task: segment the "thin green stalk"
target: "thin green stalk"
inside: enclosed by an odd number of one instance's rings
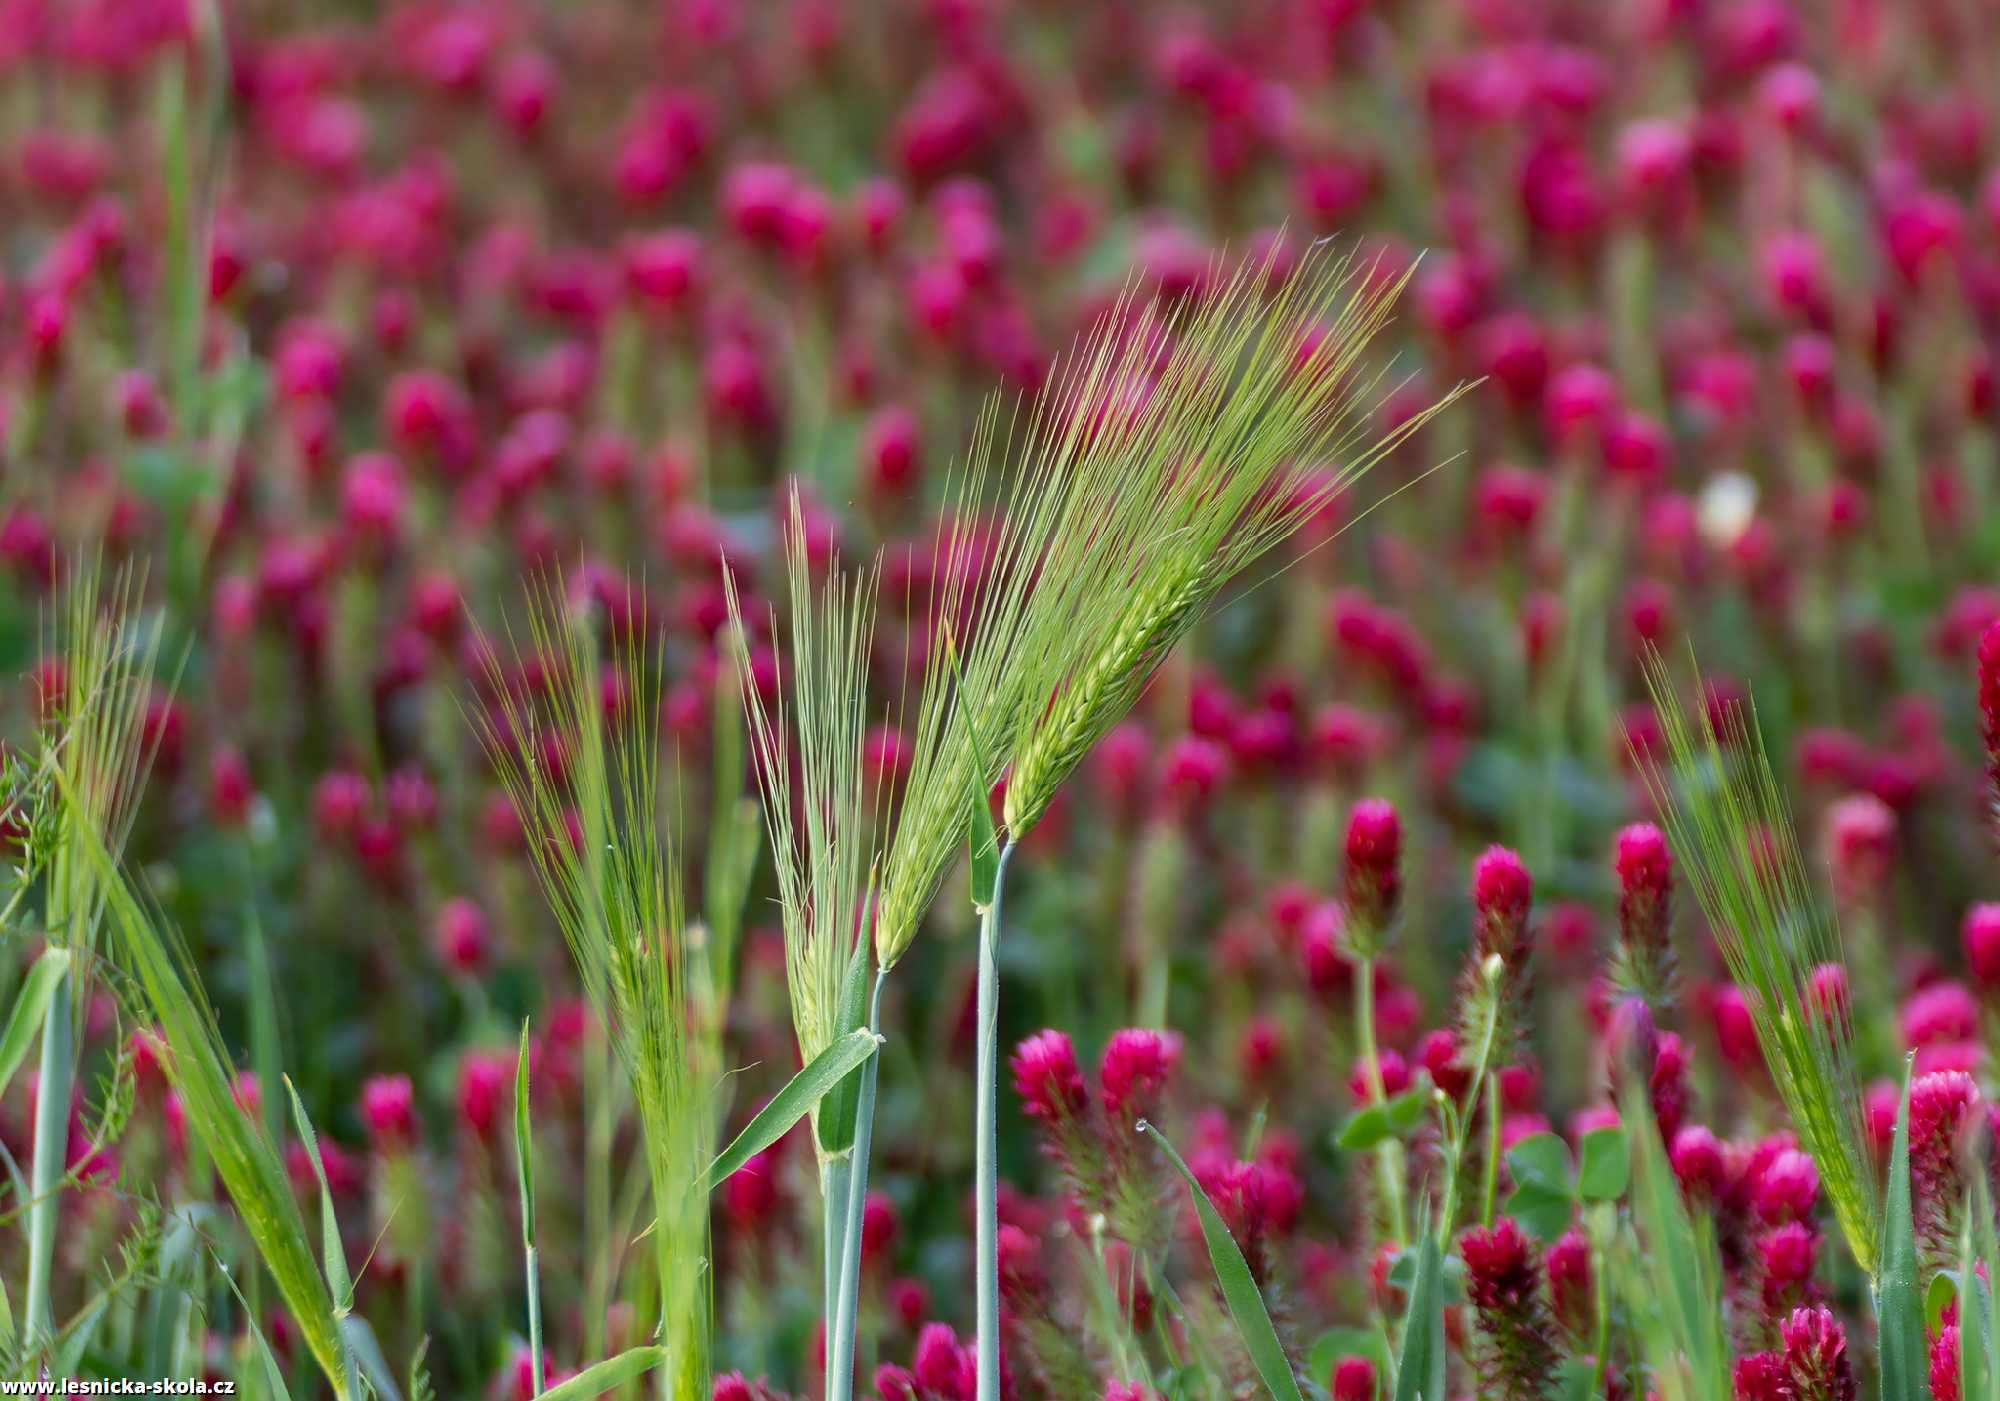
[[[1474,1091],[1472,1100],[1451,1125],[1451,1144],[1447,1160],[1447,1178],[1438,1229],[1448,1241],[1456,1217],[1464,1156],[1471,1129],[1479,1108],[1480,1096],[1490,1077],[1488,1073],[1498,1025],[1498,997],[1489,996],[1486,1017],[1471,1081]],[[1496,954],[1482,970],[1482,976],[1497,980],[1500,964]]]
[[[1356,971],[1356,1013],[1369,1105],[1378,1106],[1386,1102],[1386,1087],[1381,1072],[1374,1023],[1373,956],[1361,956]],[[1379,1144],[1376,1153],[1377,1172],[1388,1211],[1393,1243],[1399,1248],[1407,1243],[1405,1211],[1402,1188],[1402,1155],[1400,1142],[1392,1137]]]
[[[857,1325],[860,1256],[879,1062],[878,1055],[870,1057],[863,1067],[855,1112],[854,1136],[848,1166],[838,1293],[834,1309],[835,1327],[829,1344],[828,1401],[848,1401],[852,1394]],[[871,997],[868,1024],[870,1030],[880,1034],[880,996],[888,972],[884,968],[877,973]]]
[[[529,1023],[524,1019],[517,1054],[514,1115],[516,1166],[522,1234],[531,1373],[534,1391],[538,1395],[546,1385],[542,1332],[530,1100],[530,1062]]]
[[[29,1234],[30,1253],[26,1304],[26,1338],[38,1342],[53,1334],[51,1298],[53,1254],[62,1185],[66,1167],[70,1099],[75,1069],[71,1001],[71,972],[65,971],[57,982],[44,1016],[32,1159]]]
[[[821,1168],[823,1216],[823,1244],[822,1307],[824,1331],[830,1358],[837,1332],[838,1297],[845,1243],[848,1201],[853,1164],[851,1150],[828,1158]],[[829,1364],[826,1380],[826,1396],[831,1401],[835,1394],[834,1371]]]
[[[1498,1169],[1501,1153],[1500,1097],[1496,1074],[1489,1071],[1485,1078],[1485,1096],[1487,1147],[1483,1168],[1484,1176],[1481,1217],[1481,1227],[1491,1228],[1495,1216],[1497,1197]]]
[[[1002,896],[1007,866],[1014,847],[1010,840],[1000,847],[991,903],[980,913],[977,1001],[976,1118],[975,1153],[976,1191],[976,1401],[999,1401],[999,1313],[997,1241],[997,947],[1002,915]]]

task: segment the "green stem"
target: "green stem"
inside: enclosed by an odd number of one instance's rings
[[[531,1243],[524,1247],[527,1308],[531,1370],[534,1393],[539,1395],[545,1386],[545,1371],[540,1297],[538,1255],[536,1247]]]
[[[833,1341],[837,1334],[837,1301],[842,1273],[848,1202],[853,1164],[851,1148],[837,1157],[830,1157],[821,1167],[823,1267],[822,1304],[823,1328],[829,1361],[826,1377],[826,1397],[831,1401],[835,1397],[834,1372],[831,1362]]]
[[[53,1255],[61,1190],[66,1167],[70,1101],[74,1070],[71,973],[66,970],[57,982],[44,1016],[32,1155],[25,1338],[34,1346],[53,1335],[51,1298]]]
[[[1446,1186],[1438,1226],[1442,1239],[1448,1241],[1453,1230],[1459,1199],[1459,1186],[1463,1170],[1465,1149],[1480,1105],[1480,1097],[1490,1078],[1489,1069],[1499,1018],[1496,958],[1479,975],[1497,985],[1488,989],[1486,1016],[1472,1078],[1473,1096],[1453,1126],[1451,1147],[1448,1159]]]
[[[1370,1106],[1379,1106],[1387,1101],[1386,1089],[1381,1072],[1374,1022],[1373,972],[1374,962],[1372,954],[1359,958],[1356,973],[1356,1014],[1364,1067],[1364,1075]],[[1389,1137],[1376,1150],[1377,1172],[1387,1209],[1393,1242],[1399,1249],[1407,1243],[1405,1212],[1402,1189],[1402,1158],[1400,1142]]]
[[[1487,1135],[1487,1151],[1485,1156],[1481,1219],[1482,1227],[1491,1228],[1494,1219],[1497,1199],[1498,1169],[1501,1151],[1500,1100],[1496,1074],[1489,1071],[1485,1078],[1485,1100]]]
[[[852,1393],[857,1327],[859,1268],[879,1061],[879,1054],[869,1058],[863,1067],[855,1113],[855,1125],[847,1194],[834,1333],[829,1341],[828,1401],[848,1401]],[[870,1001],[869,1028],[879,1033],[880,999],[887,968],[878,971]]]
[[[975,1168],[976,1172],[976,1401],[999,1401],[999,1312],[997,1242],[997,950],[1005,874],[1014,847],[1011,841],[1000,847],[991,903],[980,913],[977,1018]]]

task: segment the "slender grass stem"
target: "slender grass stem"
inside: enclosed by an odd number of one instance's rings
[[[31,1170],[31,1192],[25,1338],[36,1345],[53,1335],[53,1313],[51,1303],[53,1258],[61,1190],[66,1167],[69,1111],[74,1069],[71,973],[66,970],[58,980],[44,1015]]]
[[[852,1394],[857,1325],[860,1259],[879,1060],[879,1054],[870,1057],[863,1068],[855,1113],[855,1128],[849,1168],[834,1332],[829,1342],[828,1401],[848,1401]],[[878,971],[870,1001],[868,1027],[879,1033],[881,989],[888,973],[885,969]]]
[[[538,1395],[545,1387],[545,1371],[539,1279],[538,1250],[532,1243],[524,1247],[527,1315],[531,1369],[534,1391]]]
[[[1001,925],[1004,882],[1013,847],[1011,840],[1000,847],[991,904],[980,913],[977,1018],[975,1172],[976,1176],[976,1401],[999,1401],[999,1313],[997,1241],[997,944]]]
[[[1356,970],[1356,1016],[1370,1106],[1379,1106],[1387,1101],[1386,1088],[1381,1072],[1374,1022],[1373,956],[1362,956]],[[1402,1154],[1400,1142],[1390,1137],[1376,1149],[1377,1169],[1393,1241],[1400,1249],[1408,1241],[1402,1186]]]
[[[843,1262],[849,1190],[854,1161],[850,1151],[828,1159],[821,1169],[823,1216],[823,1273],[822,1296],[823,1325],[828,1353],[825,1394],[829,1401],[835,1397],[834,1371],[832,1363],[834,1340],[838,1335],[837,1304]]]

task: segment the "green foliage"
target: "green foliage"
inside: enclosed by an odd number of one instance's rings
[[[861,1027],[868,969],[861,935],[879,875],[884,812],[865,775],[862,750],[868,722],[867,678],[878,577],[873,567],[851,578],[836,565],[815,585],[806,552],[801,504],[794,494],[786,540],[792,673],[778,679],[790,703],[768,709],[754,686],[742,687],[778,883],[793,1026],[802,1063],[812,1064],[837,1040]],[[845,1152],[851,1140],[857,1079],[850,1075],[833,1098],[813,1105],[816,1143],[822,1156]],[[738,649],[745,634],[733,577],[724,576]]]
[[[608,1027],[637,1110],[653,1208],[652,1244],[660,1334],[674,1370],[670,1391],[682,1399],[706,1395],[710,1317],[707,1204],[698,1180],[714,1149],[724,990],[713,984],[714,966],[695,958],[684,912],[679,854],[661,819],[658,666],[634,644],[605,665],[591,615],[564,597],[557,581],[531,592],[527,623],[530,648],[549,670],[541,708],[510,687],[491,648],[494,709],[475,713],[474,723],[522,822],[533,864],[601,1022]],[[551,726],[566,748],[569,771],[558,777],[545,766],[538,740]],[[617,714],[606,715],[607,685],[625,699]]]
[[[1876,1271],[1880,1213],[1853,1055],[1852,1027],[1845,1007],[1820,1006],[1812,990],[1816,969],[1843,966],[1840,933],[1808,876],[1787,805],[1753,715],[1731,705],[1718,717],[1699,704],[1685,708],[1676,701],[1665,666],[1655,655],[1648,665],[1648,681],[1666,744],[1667,763],[1647,762],[1647,779],[1678,858],[1748,1007],[1763,1056],[1804,1146],[1814,1159],[1838,1223],[1856,1261],[1871,1274]]]
[[[1240,1339],[1268,1393],[1279,1401],[1303,1401],[1297,1381],[1246,1259],[1205,1191],[1171,1143],[1154,1127],[1142,1120],[1137,1129],[1153,1136],[1192,1195],[1213,1272]]]
[[[1428,1120],[1432,1097],[1430,1089],[1426,1086],[1407,1091],[1379,1104],[1363,1108],[1348,1118],[1339,1131],[1335,1141],[1341,1149],[1357,1152],[1368,1150],[1386,1141],[1408,1137]]]
[[[702,1180],[703,1191],[711,1190],[743,1166],[748,1159],[777,1141],[836,1086],[876,1053],[883,1038],[864,1028],[841,1037],[800,1070],[763,1107],[707,1169]]]
[[[1872,1287],[1877,1323],[1882,1401],[1925,1401],[1929,1393],[1923,1293],[1920,1280],[1912,1205],[1909,1159],[1909,1073],[1906,1067],[1881,1215],[1881,1238]]]
[[[1706,1226],[1690,1216],[1665,1151],[1645,1088],[1628,1080],[1620,1095],[1621,1119],[1631,1150],[1631,1210],[1638,1237],[1619,1258],[1616,1287],[1632,1314],[1641,1349],[1663,1401],[1727,1401],[1731,1394],[1729,1341],[1723,1321],[1718,1263]]]
[[[1394,1401],[1442,1401],[1445,1395],[1446,1359],[1444,1260],[1436,1226],[1426,1219],[1415,1247],[1414,1277],[1409,1286],[1395,1373]]]
[[[185,1109],[187,1126],[211,1161],[299,1329],[306,1347],[340,1398],[353,1397],[336,1305],[314,1256],[312,1244],[283,1163],[261,1121],[244,1114],[234,1099],[232,1070],[201,987],[184,949],[153,917],[83,813],[65,768],[59,776],[83,858],[91,865],[93,888],[99,893],[107,927],[113,932],[114,960],[129,973],[166,1042],[162,1064]]]

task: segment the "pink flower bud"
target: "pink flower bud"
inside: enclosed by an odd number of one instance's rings
[[[1052,1029],[1039,1032],[1020,1043],[1010,1060],[1015,1086],[1026,1114],[1052,1126],[1077,1118],[1088,1106],[1088,1097],[1068,1035]]]
[[[373,1076],[362,1084],[360,1115],[377,1151],[391,1153],[406,1150],[414,1145],[418,1131],[412,1082],[408,1076],[400,1074]]]
[[[1400,862],[1402,834],[1399,812],[1387,798],[1364,798],[1351,811],[1345,839],[1345,906],[1350,928],[1366,930],[1371,941],[1379,936],[1393,919],[1400,899]]]

